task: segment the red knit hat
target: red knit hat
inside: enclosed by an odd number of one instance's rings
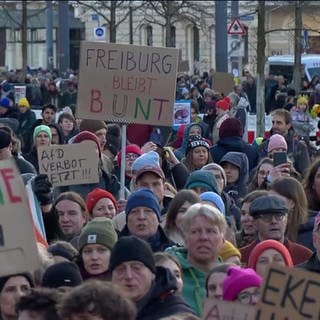
[[[258,259],[262,253],[266,250],[271,249],[273,249],[279,252],[285,260],[286,266],[290,268],[293,267],[293,263],[292,258],[288,250],[281,242],[275,240],[269,239],[271,240],[266,240],[261,242],[257,244],[251,252],[249,258],[248,263],[248,267],[252,268],[252,269],[256,270],[256,266]]]
[[[131,145],[127,145],[125,150],[125,154],[132,153],[137,154],[138,156],[142,155],[142,152],[139,146],[134,144],[129,144]],[[121,150],[117,155],[117,162],[119,168],[121,164]]]
[[[111,200],[115,207],[115,208],[117,212],[118,208],[116,200],[113,195],[109,192],[100,188],[95,188],[94,190],[89,193],[88,194],[86,198],[86,204],[87,208],[90,213],[92,212],[92,210],[98,201],[103,198],[107,198]]]
[[[229,110],[230,104],[230,98],[228,96],[223,99],[219,100],[216,104],[216,108],[219,108],[225,111]]]
[[[95,142],[98,148],[99,152],[99,158],[101,158],[101,150],[99,141],[97,136],[94,134],[88,131],[82,131],[73,138],[72,143],[79,143],[86,140],[90,140]]]
[[[223,121],[219,129],[219,138],[234,137],[242,137],[243,134],[242,125],[239,119],[231,117]]]

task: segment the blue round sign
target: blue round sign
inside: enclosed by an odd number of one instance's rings
[[[101,37],[104,35],[104,29],[100,27],[96,28],[96,32],[95,30],[96,36]]]

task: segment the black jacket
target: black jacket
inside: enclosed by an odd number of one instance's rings
[[[194,313],[189,306],[180,295],[175,294],[177,287],[175,278],[168,269],[161,267],[157,267],[157,272],[156,277],[149,292],[147,294],[143,299],[137,302],[137,315],[136,320],[148,320],[152,319],[155,320],[181,313],[187,313],[194,314]]]
[[[316,251],[310,258],[309,260],[303,263],[296,266],[297,268],[304,269],[308,271],[319,273],[320,273],[320,262],[317,256],[317,255]]]
[[[14,155],[13,158],[14,159],[17,166],[21,174],[30,173],[36,174],[37,173],[35,167],[28,161],[23,158],[24,157]]]

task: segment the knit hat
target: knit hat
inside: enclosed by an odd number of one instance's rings
[[[259,243],[254,247],[249,256],[248,264],[248,268],[249,267],[255,270],[256,270],[256,268],[257,262],[261,254],[265,251],[269,249],[273,249],[280,253],[284,259],[285,261],[286,266],[291,268],[293,267],[293,263],[292,258],[289,251],[288,250],[281,242],[275,240],[269,239],[271,240],[266,240]]]
[[[207,189],[207,191],[218,193],[217,183],[215,178],[213,174],[208,174],[208,172],[204,170],[196,170],[192,172],[191,173],[188,178],[184,187],[186,189],[192,189],[198,187],[202,187]]]
[[[230,104],[230,98],[228,97],[224,97],[226,98],[222,99],[217,102],[216,103],[216,108],[219,108],[225,111],[229,110]]]
[[[89,193],[88,194],[86,198],[86,205],[89,212],[91,213],[94,207],[99,200],[103,198],[107,198],[111,200],[116,210],[118,209],[116,200],[113,195],[109,192],[100,188],[95,188],[94,190]]]
[[[2,149],[8,147],[11,142],[11,136],[7,131],[0,128],[0,149]]]
[[[206,102],[206,107],[208,111],[208,109],[210,110],[214,110],[216,107],[216,100],[212,100],[212,99]]]
[[[99,158],[101,158],[101,150],[99,141],[96,135],[93,133],[89,131],[83,131],[79,133],[72,139],[72,143],[74,144],[77,143],[81,143],[82,141],[89,140],[93,141],[96,143],[99,153]]]
[[[155,194],[149,189],[145,188],[143,188],[136,191],[134,192],[130,195],[126,204],[125,212],[128,220],[128,215],[130,214],[131,210],[137,207],[146,207],[151,209],[157,216],[159,223],[160,221],[161,213],[161,209],[159,204],[159,200]]]
[[[278,134],[273,134],[269,139],[268,147],[267,152],[269,153],[273,151],[275,149],[279,149],[281,148],[286,150],[287,152],[288,146],[287,148],[287,143],[285,139],[282,135]]]
[[[82,230],[80,234],[78,244],[79,252],[81,252],[85,245],[92,244],[99,244],[103,245],[111,250],[116,242],[118,237],[111,220],[105,217],[97,217],[90,221]]]
[[[239,119],[231,117],[223,121],[219,129],[219,138],[234,137],[242,137],[243,133],[242,125]]]
[[[75,287],[81,284],[83,281],[80,271],[78,267],[75,263],[69,262],[61,262],[51,266],[47,269],[43,275],[41,283],[42,287],[50,288],[69,287]]]
[[[150,151],[145,153],[140,156],[133,162],[132,167],[132,172],[135,173],[137,172],[147,165],[153,167],[159,167],[160,169],[160,164],[159,160],[160,158],[158,153],[154,151]]]
[[[241,260],[241,254],[239,250],[230,242],[226,240],[224,245],[222,249],[219,254],[219,255],[223,261],[225,261],[229,258],[233,256],[238,256]]]
[[[1,99],[0,102],[0,107],[7,108],[7,109],[10,108],[10,102],[9,98],[5,97]]]
[[[318,213],[314,219],[314,226],[313,231],[317,231],[318,229],[318,227],[320,223],[320,212],[318,212]]]
[[[111,252],[109,267],[109,269],[111,272],[118,266],[125,262],[132,261],[139,261],[142,263],[154,273],[156,273],[156,269],[154,257],[152,250],[149,244],[145,241],[137,237],[133,236],[126,236],[120,238],[113,248]]]
[[[25,277],[28,281],[31,287],[34,287],[34,281],[32,277],[29,273],[25,272],[26,273],[20,273],[6,276],[0,277],[0,294],[3,289],[6,283],[10,278],[14,277],[21,276]]]
[[[27,107],[25,108],[30,109],[30,105],[28,101],[25,97],[23,97],[19,100],[18,105],[18,107]]]
[[[33,139],[34,139],[42,132],[48,133],[46,134],[48,135],[50,140],[52,139],[52,135],[51,130],[48,126],[44,125],[38,125],[40,126],[36,126],[33,133]]]
[[[288,212],[288,209],[285,203],[282,199],[277,196],[269,195],[265,195],[267,196],[261,196],[253,200],[249,208],[249,214],[254,217],[256,217],[262,214],[284,214]]]
[[[225,206],[223,201],[219,194],[216,194],[218,193],[208,191],[201,194],[200,193],[200,197],[201,201],[206,201],[210,202],[217,207],[220,212],[224,215],[225,215]]]
[[[94,133],[99,130],[103,129],[107,129],[107,127],[104,121],[95,120],[87,119],[83,119],[81,122],[79,127],[80,131],[88,131]]]
[[[250,287],[260,287],[262,284],[262,279],[253,269],[249,268],[243,269],[239,267],[229,267],[228,270],[227,276],[224,280],[222,285],[223,287],[223,301],[232,301],[236,300],[239,293],[243,290]]]
[[[139,146],[134,144],[129,144],[131,145],[127,145],[125,149],[125,154],[127,154],[132,153],[137,155],[140,156],[142,155],[142,152]],[[120,150],[117,155],[117,163],[119,168],[121,165],[121,159],[122,155]]]
[[[205,147],[208,151],[209,149],[209,145],[207,141],[205,139],[198,135],[190,135],[188,141],[186,151],[186,155],[192,150],[197,147],[201,147],[199,146]]]

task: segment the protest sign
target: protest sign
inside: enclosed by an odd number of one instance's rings
[[[174,105],[174,114],[173,125],[175,126],[179,126],[184,124],[188,124],[190,123],[191,107],[191,101],[189,100],[177,100]]]
[[[256,320],[286,320],[319,319],[320,311],[320,297],[319,293],[320,289],[320,277],[318,274],[300,270],[301,269],[291,269],[273,265],[270,268],[265,279],[261,294],[259,305],[257,307],[257,315]]]
[[[113,122],[171,126],[172,124],[178,62],[178,49],[172,48],[160,48],[97,42],[89,42],[83,41],[81,47],[80,64],[77,107],[77,118],[113,121]]]
[[[26,86],[14,86],[14,94],[16,103],[18,103],[21,98],[26,97]]]
[[[255,320],[255,308],[252,306],[240,304],[241,303],[223,301],[212,298],[206,298],[204,305],[204,310],[202,320],[221,320],[225,319],[232,320]]]
[[[38,152],[39,172],[42,174],[47,174],[49,179],[54,186],[63,186],[81,184],[97,183],[99,180],[98,167],[99,161],[96,144],[92,141],[85,141],[75,144],[43,146],[38,147]]]
[[[9,160],[1,160],[0,163],[0,248],[0,276],[4,276],[11,275],[28,271],[31,272],[37,269],[39,265],[38,253],[35,238],[34,228],[30,211],[25,187],[18,171],[13,161]]]
[[[213,74],[212,89],[216,92],[222,93],[226,96],[227,95],[231,92],[233,91],[234,84],[233,75],[230,73],[218,72],[214,72]]]

